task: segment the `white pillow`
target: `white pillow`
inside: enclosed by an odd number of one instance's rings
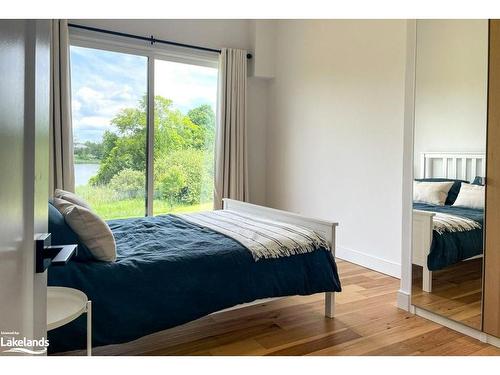
[[[59,198],[75,204],[85,208],[89,210],[91,210],[91,208],[87,202],[75,194],[71,192],[60,189],[56,189],[54,193],[54,198]]]
[[[458,196],[453,205],[454,206],[465,207],[479,209],[484,209],[485,203],[485,186],[463,183],[462,184]]]
[[[97,260],[111,262],[116,260],[116,246],[114,237],[108,225],[97,215],[88,209],[62,199],[54,198],[53,205],[60,211],[68,225],[72,228],[79,238]]]
[[[417,202],[443,206],[445,203],[448,193],[452,186],[454,182],[440,182],[418,181],[414,181],[413,190],[413,201]]]

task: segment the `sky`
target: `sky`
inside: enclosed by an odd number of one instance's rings
[[[78,142],[93,141],[100,141],[105,130],[113,128],[110,121],[122,108],[135,107],[147,90],[147,58],[142,56],[71,46],[71,72],[72,114],[74,139]],[[160,95],[172,100],[175,107],[185,113],[190,109],[202,104],[210,104],[215,112],[217,84],[217,69],[160,60],[155,60],[155,95]]]

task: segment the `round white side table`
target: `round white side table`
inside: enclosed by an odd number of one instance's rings
[[[87,355],[91,357],[92,347],[92,325],[91,302],[84,293],[77,289],[62,287],[52,287],[47,287],[47,330],[49,331],[62,326],[74,320],[84,313],[87,313]]]

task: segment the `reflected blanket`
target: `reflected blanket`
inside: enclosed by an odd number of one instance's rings
[[[456,207],[448,205],[442,206],[438,206],[421,203],[414,203],[413,208],[415,209],[439,213],[467,219],[477,224],[467,226],[469,230],[464,230],[465,226],[460,230],[451,231],[447,230],[434,230],[431,248],[427,261],[429,270],[436,271],[471,257],[482,254],[483,250],[483,220],[484,210],[461,207]]]

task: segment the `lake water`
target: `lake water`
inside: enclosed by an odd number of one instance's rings
[[[75,186],[83,185],[87,184],[90,178],[96,175],[99,168],[99,164],[76,164],[74,165],[75,177]]]

